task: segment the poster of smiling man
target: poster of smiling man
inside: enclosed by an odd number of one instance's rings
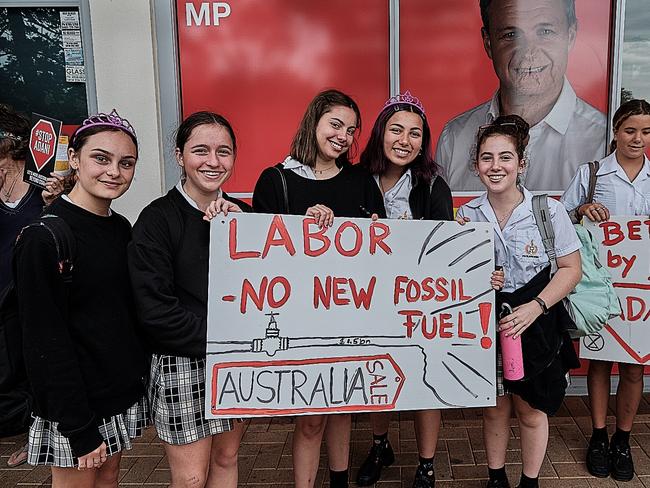
[[[490,123],[501,114],[519,114],[531,125],[528,147],[528,164],[522,179],[527,189],[563,191],[581,163],[605,156],[606,118],[604,114],[577,96],[573,87],[566,76],[569,54],[575,43],[578,32],[578,22],[575,11],[575,0],[480,0],[482,25],[481,34],[485,52],[492,62],[495,73],[499,80],[499,87],[491,99],[457,116],[445,125],[438,142],[436,160],[445,167],[451,190],[481,190],[480,181],[473,176],[470,164],[477,127]]]
[[[495,405],[494,293],[489,283],[493,267],[493,227],[483,223],[459,225],[455,222],[350,219],[336,218],[333,227],[319,229],[311,217],[241,214],[215,218],[211,224],[210,271],[209,279],[206,412],[213,417],[404,410]]]

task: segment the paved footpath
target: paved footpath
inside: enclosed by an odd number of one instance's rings
[[[590,476],[586,470],[584,460],[590,429],[589,411],[586,398],[568,397],[558,415],[550,420],[550,438],[546,457],[540,474],[542,487],[603,487],[650,488],[650,395],[645,394],[631,437],[631,442],[637,475],[630,483],[617,483],[610,479],[599,480]],[[487,472],[485,448],[482,441],[480,409],[445,411],[435,461],[438,488],[471,488],[484,486]],[[291,417],[249,421],[241,448],[239,460],[240,486],[251,488],[288,488],[292,486],[291,447],[293,426]],[[122,458],[120,487],[167,487],[169,480],[169,468],[161,442],[151,427]],[[393,414],[389,435],[396,452],[396,463],[385,470],[377,488],[410,488],[417,460],[417,454],[412,413]],[[6,468],[6,461],[10,453],[18,447],[25,437],[0,440],[0,488],[48,486],[51,482],[48,468],[34,468],[24,465],[18,468]],[[351,457],[352,480],[369,447],[371,437],[367,415],[355,415],[353,422]],[[518,481],[520,470],[519,429],[514,418],[511,425],[511,438],[507,459],[507,469],[511,481]],[[315,487],[327,487],[324,450]],[[612,433],[613,416],[607,420]]]

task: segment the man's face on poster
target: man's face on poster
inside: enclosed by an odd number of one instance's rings
[[[557,95],[561,89],[566,71],[569,51],[574,45],[577,25],[569,25],[564,0],[493,0],[489,9],[489,32],[483,29],[484,46],[488,55],[492,59],[496,75],[500,81],[501,89],[516,96],[540,96],[553,93]]]

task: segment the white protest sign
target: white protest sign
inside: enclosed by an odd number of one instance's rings
[[[479,223],[460,226],[457,222],[351,219],[336,218],[333,227],[320,230],[311,217],[254,214],[231,214],[213,219],[211,225],[206,386],[206,416],[220,417],[399,410],[495,405],[494,293],[489,284],[494,262],[492,224]]]
[[[585,226],[595,237],[600,244],[600,260],[609,270],[622,307],[622,315],[611,320],[600,333],[591,335],[581,340],[580,357],[585,358],[628,363],[649,364],[650,356],[650,216],[639,216],[635,217],[612,217],[609,221],[600,223],[586,222]]]

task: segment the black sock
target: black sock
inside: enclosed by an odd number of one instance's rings
[[[612,444],[619,445],[629,445],[630,431],[624,431],[620,429],[617,426],[616,431],[612,437]]]
[[[433,463],[434,458],[433,457],[429,458],[425,458],[421,456],[419,456],[419,463],[424,466],[428,465],[432,465]]]
[[[593,428],[591,440],[595,442],[597,442],[595,441],[602,442],[600,441],[607,443],[608,441],[608,436],[607,429],[608,428],[605,427],[601,428]]]
[[[427,477],[431,479],[435,479],[433,461],[434,457],[428,458],[424,458],[419,455],[419,465],[422,471]]]
[[[348,488],[348,470],[338,471],[334,471],[330,469],[329,473],[330,475],[330,488]]]
[[[522,473],[519,486],[521,488],[538,488],[538,477],[532,478],[527,477],[526,475]]]
[[[384,444],[388,443],[387,432],[382,434],[376,435],[378,434],[373,434],[373,443],[376,444],[384,443]]]
[[[489,479],[491,480],[498,481],[496,480],[503,481],[507,481],[507,476],[505,468],[505,466],[502,467],[497,469],[493,469],[488,467],[489,475]]]

